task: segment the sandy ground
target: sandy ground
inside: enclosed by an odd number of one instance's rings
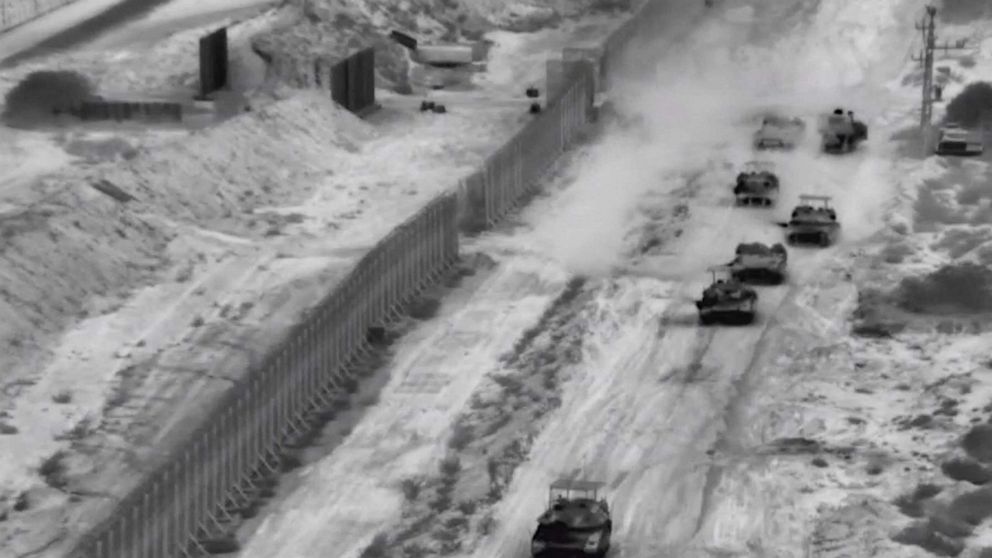
[[[524,556],[552,479],[576,476],[605,482],[614,520],[614,556],[780,556],[785,557],[930,556],[915,542],[973,557],[988,545],[987,509],[981,489],[946,473],[965,431],[988,418],[988,316],[898,314],[904,329],[887,338],[855,335],[860,295],[873,288],[892,289],[902,277],[931,271],[945,263],[984,257],[983,211],[989,198],[983,160],[968,163],[906,158],[906,145],[889,139],[915,124],[918,89],[912,83],[916,1],[879,2],[729,2],[678,45],[660,40],[654,53],[658,71],[618,94],[620,119],[566,168],[544,196],[503,229],[468,243],[466,252],[484,254],[495,262],[444,304],[439,316],[402,340],[392,356],[388,382],[363,419],[330,453],[301,472],[297,489],[276,505],[248,543],[244,556],[317,557],[331,544],[341,556]],[[802,192],[831,195],[844,229],[839,244],[824,250],[792,249],[788,285],[760,288],[759,323],[745,328],[698,328],[691,301],[706,284],[705,266],[729,260],[738,241],[779,242],[782,222]],[[755,157],[748,147],[758,111],[772,106],[808,122],[839,104],[856,111],[870,126],[871,139],[856,153],[841,157],[821,155],[813,132],[795,152],[765,154],[784,181],[780,206],[769,211],[733,209],[729,187],[740,164]],[[942,211],[918,203],[927,190],[952,190],[926,199],[943,202]]]
[[[97,127],[52,132],[11,130],[0,141],[1,156],[22,162],[0,178],[3,216],[3,305],[4,387],[0,400],[1,502],[7,519],[0,523],[1,544],[17,554],[43,548],[52,554],[108,508],[106,495],[130,487],[144,462],[162,453],[191,426],[186,420],[229,386],[380,237],[438,193],[451,188],[530,118],[520,82],[541,83],[544,59],[573,38],[605,33],[612,22],[602,16],[590,23],[568,22],[554,29],[525,34],[495,33],[490,71],[476,73],[463,94],[438,92],[450,111],[443,116],[417,112],[420,100],[380,91],[381,110],[363,122],[338,109],[318,92],[275,91],[279,101],[259,100],[253,112],[204,130]],[[167,32],[185,24],[168,5],[162,12],[118,29],[80,52],[24,64],[0,75],[4,92],[29,71],[44,68],[80,68],[96,78],[102,91],[138,94],[188,87],[195,40],[208,26],[181,31],[158,43],[132,42],[133,36]],[[272,14],[237,25],[231,35],[239,41],[272,22]],[[124,203],[107,195],[108,185],[134,198]]]

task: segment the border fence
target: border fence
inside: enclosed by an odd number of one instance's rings
[[[579,138],[594,115],[594,97],[618,67],[626,44],[634,28],[629,24],[611,37],[594,61],[588,51],[579,58],[564,56],[561,87],[550,93],[546,108],[451,192],[435,199],[373,247],[338,286],[283,338],[278,348],[222,397],[192,435],[134,489],[73,548],[71,558],[171,558],[203,555],[211,541],[230,536],[232,519],[253,506],[282,459],[305,436],[313,418],[348,393],[347,383],[356,381],[356,363],[369,354],[371,331],[395,318],[399,309],[450,270],[458,258],[459,231],[473,232],[489,228],[527,200],[539,187],[543,176],[565,150]],[[359,100],[371,84],[359,81],[356,86]],[[311,72],[313,83],[322,83],[319,70]],[[369,61],[356,62],[364,76]],[[657,0],[654,4],[671,4],[674,0]],[[632,20],[644,19],[641,10]]]
[[[61,7],[74,3],[77,0],[0,0],[0,34],[18,26],[38,18]]]
[[[332,61],[324,57],[303,61],[277,56],[271,61],[269,70],[272,75],[294,87],[307,88],[319,88],[329,90],[331,97],[334,101],[353,113],[360,114],[376,106],[375,87],[375,48],[369,47],[353,53],[343,60]]]
[[[220,28],[199,39],[199,65],[200,95],[205,98],[209,94],[226,86],[228,82],[228,74],[229,60],[227,28]]]

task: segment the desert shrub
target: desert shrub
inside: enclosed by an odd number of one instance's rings
[[[970,313],[992,311],[992,269],[972,263],[963,263],[944,266],[922,278],[909,277],[902,280],[896,291],[896,298],[899,305],[906,310],[921,313],[947,311]]]
[[[986,424],[980,424],[971,428],[961,440],[961,447],[973,458],[982,462],[992,462],[992,425]]]
[[[402,481],[400,486],[406,500],[410,502],[415,501],[421,493],[422,485],[422,481],[418,479],[409,478]]]
[[[973,526],[954,517],[941,513],[936,513],[929,518],[929,526],[934,532],[939,533],[945,536],[955,538],[961,538],[970,536],[974,530]]]
[[[943,0],[938,9],[938,14],[941,20],[949,23],[958,24],[963,24],[972,23],[974,20],[985,17],[992,17],[992,6],[985,0]]]
[[[468,446],[473,440],[475,436],[474,428],[467,421],[462,421],[455,424],[448,442],[449,447],[455,450],[461,450]]]
[[[958,556],[962,551],[965,545],[960,542],[934,530],[930,523],[919,523],[908,527],[893,536],[893,540],[902,544],[918,546],[938,556]]]
[[[929,483],[920,483],[913,492],[913,497],[918,500],[926,500],[934,497],[942,492],[942,487]]]
[[[949,509],[949,513],[956,518],[972,525],[978,525],[984,520],[992,515],[992,492],[987,488],[981,488],[957,496],[951,503]]]
[[[460,460],[457,456],[453,455],[445,458],[441,463],[439,467],[441,474],[445,477],[456,477],[461,470],[461,465]]]
[[[61,489],[67,484],[66,477],[66,469],[64,461],[66,457],[65,452],[60,450],[51,455],[42,462],[38,469],[38,474],[43,478],[47,485],[53,488]]]
[[[947,120],[955,122],[967,127],[977,126],[982,123],[984,116],[992,110],[992,85],[988,82],[975,82],[968,85],[953,99],[949,102],[946,108]]]
[[[380,533],[375,536],[367,547],[360,553],[360,558],[386,558],[389,554],[389,540],[385,533]]]
[[[956,458],[945,462],[941,465],[942,472],[950,478],[959,481],[965,481],[977,485],[983,485],[992,480],[992,474],[987,467],[971,459]]]
[[[71,71],[37,71],[30,74],[8,92],[2,117],[5,122],[16,125],[26,125],[44,122],[52,118],[56,110],[64,110],[96,97],[94,86],[84,75]]]
[[[900,495],[893,502],[904,515],[915,518],[923,518],[926,514],[926,510],[923,502],[932,498],[941,492],[941,487],[932,484],[924,483],[917,486],[913,493]]]

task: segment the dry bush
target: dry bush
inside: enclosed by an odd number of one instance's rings
[[[388,538],[384,533],[380,533],[375,536],[367,547],[360,553],[360,558],[385,558],[390,555]]]
[[[933,526],[929,522],[925,523],[919,523],[909,526],[893,536],[893,540],[902,544],[918,546],[938,556],[956,556],[960,554],[964,547],[963,543],[934,530]]]
[[[929,518],[929,527],[935,532],[951,538],[961,538],[970,536],[974,530],[973,526],[959,519],[949,515],[941,513],[936,513]]]
[[[66,486],[67,482],[66,477],[66,469],[64,461],[67,454],[63,451],[58,451],[51,455],[42,462],[38,469],[38,473],[44,480],[47,485],[53,488],[60,489]]]
[[[858,291],[858,304],[851,317],[854,322],[852,326],[852,334],[862,337],[877,338],[888,338],[904,330],[906,325],[892,310],[892,302],[889,295],[877,289],[864,289]]]
[[[969,313],[978,313],[992,311],[992,269],[972,263],[963,263],[944,266],[922,278],[904,278],[895,292],[898,305],[908,311],[919,313],[952,312]]]
[[[459,451],[467,447],[475,439],[475,432],[473,426],[466,421],[462,420],[455,424],[453,427],[451,436],[448,441],[448,446],[454,450]]]
[[[422,489],[422,481],[419,479],[408,478],[401,482],[401,489],[407,502],[411,502],[416,501]]]
[[[85,75],[71,71],[37,71],[30,74],[7,93],[2,119],[10,125],[23,126],[44,123],[54,118],[55,112],[77,106],[83,102],[96,98],[94,86]]]
[[[958,520],[976,526],[992,515],[992,491],[986,487],[962,494],[955,498],[950,504],[948,511],[949,515]]]
[[[992,111],[992,84],[985,82],[975,82],[968,85],[953,99],[949,102],[946,108],[946,119],[955,122],[967,127],[974,127],[979,125],[983,122],[983,118]]]
[[[992,425],[986,424],[980,424],[971,428],[961,440],[961,446],[971,457],[979,461],[987,463],[992,462]]]
[[[902,513],[910,517],[921,518],[925,515],[924,502],[931,499],[942,491],[942,488],[936,485],[928,483],[920,483],[911,494],[904,494],[895,499],[894,503]]]
[[[969,482],[976,485],[983,485],[988,483],[992,478],[992,472],[988,468],[977,462],[971,459],[961,458],[955,458],[944,462],[941,466],[942,472],[948,477],[954,480]]]

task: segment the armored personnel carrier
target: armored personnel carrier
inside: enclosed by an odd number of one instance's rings
[[[984,154],[984,145],[981,131],[973,131],[965,129],[954,123],[949,123],[940,129],[935,150],[935,154],[943,156],[977,156]]]
[[[788,118],[778,115],[768,115],[762,121],[761,127],[754,134],[753,141],[755,149],[762,150],[771,149],[788,150],[793,149],[805,133],[806,123],[800,118]]]
[[[737,246],[734,259],[728,264],[733,278],[743,283],[774,285],[781,284],[785,278],[788,255],[785,247],[780,242],[770,246],[762,243],[742,243]]]
[[[854,151],[860,143],[868,138],[868,128],[865,123],[855,118],[853,111],[845,111],[838,107],[830,114],[821,116],[819,126],[822,139],[823,150],[828,153],[846,153]]]
[[[712,283],[704,290],[700,299],[695,302],[699,315],[700,322],[705,325],[717,323],[736,325],[742,325],[752,323],[756,314],[757,292],[733,277],[731,268],[727,266],[715,266],[708,269],[712,275]]]
[[[801,195],[800,204],[794,208],[787,226],[787,242],[791,245],[814,245],[822,247],[827,247],[834,243],[839,235],[840,227],[835,210],[830,205],[831,196]],[[819,205],[812,205],[818,201]]]
[[[584,480],[559,479],[550,486],[548,508],[538,519],[539,524],[531,542],[531,553],[534,558],[577,557],[579,556],[600,558],[605,557],[610,547],[612,528],[612,519],[607,502],[599,497],[599,490],[603,487],[603,483]]]
[[[780,184],[778,176],[774,172],[774,166],[769,162],[752,161],[745,164],[744,170],[737,175],[733,191],[737,206],[757,206],[770,207],[776,204],[778,198]]]

